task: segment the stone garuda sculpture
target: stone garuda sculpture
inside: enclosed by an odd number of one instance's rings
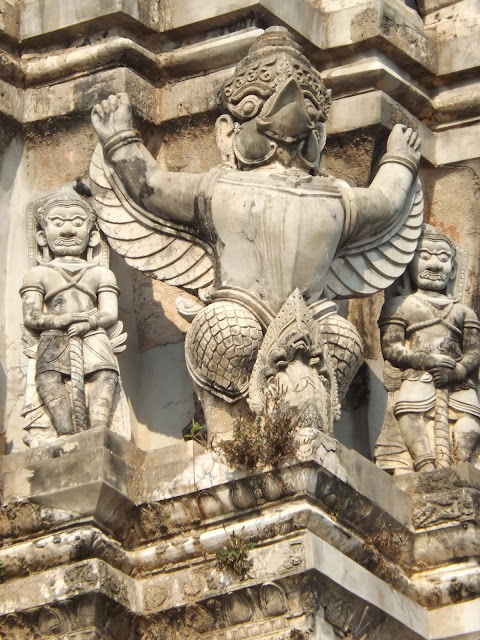
[[[322,431],[331,432],[341,398],[361,361],[361,341],[354,327],[337,313],[333,299],[370,295],[390,285],[404,270],[415,252],[422,216],[422,194],[416,178],[421,144],[416,132],[399,124],[393,128],[377,175],[369,189],[351,188],[345,183],[318,172],[326,135],[325,125],[331,98],[315,68],[311,65],[286,29],[274,27],[267,29],[218,92],[225,112],[216,122],[217,142],[224,164],[200,175],[163,171],[144,146],[132,125],[131,107],[126,94],[113,95],[95,106],[91,118],[100,141],[92,160],[90,177],[99,224],[112,246],[132,266],[167,283],[196,292],[200,302],[194,309],[178,308],[193,322],[186,338],[186,362],[203,406],[209,432],[230,429],[234,418],[248,412],[247,401],[258,415],[264,408],[263,393],[252,385],[275,385],[281,375],[286,397],[292,399],[304,382],[287,370],[292,367],[310,368],[310,383],[301,393],[311,419]],[[261,362],[268,371],[258,371]]]
[[[480,323],[474,311],[462,304],[454,294],[453,284],[457,276],[456,257],[458,250],[449,237],[429,225],[424,225],[419,245],[408,271],[410,289],[388,300],[383,307],[379,322],[385,363],[384,382],[389,394],[386,417],[375,451],[376,463],[389,472],[431,471],[437,468],[447,468],[456,462],[470,461],[477,464],[480,459],[480,413],[478,369],[480,365]]]
[[[115,354],[123,350],[126,337],[118,320],[118,289],[113,272],[101,263],[108,262],[96,224],[96,215],[89,203],[72,189],[64,188],[31,203],[28,212],[31,247],[30,255],[32,268],[26,273],[21,291],[23,307],[25,353],[29,356],[29,368],[25,406],[26,430],[25,442],[30,445],[48,442],[52,437],[69,435],[91,428],[106,427],[111,424],[115,398],[119,392],[119,371]],[[124,414],[118,420],[123,424],[115,430],[127,436],[128,419]]]

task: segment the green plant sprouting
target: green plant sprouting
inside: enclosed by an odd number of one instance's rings
[[[192,417],[192,425],[190,429],[184,436],[184,440],[192,440],[201,444],[205,444],[204,431],[204,426],[197,422]]]

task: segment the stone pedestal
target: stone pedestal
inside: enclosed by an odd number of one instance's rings
[[[0,631],[4,639],[43,638],[100,638],[104,639],[159,638],[258,639],[329,638],[476,639],[480,633],[479,603],[480,575],[478,568],[480,473],[468,465],[427,474],[407,475],[394,479],[355,452],[323,436],[305,457],[250,475],[230,470],[215,454],[192,442],[145,454],[109,431],[95,430],[28,452],[2,458],[3,507],[0,513],[1,558],[5,581],[0,587]],[[243,571],[237,574],[217,559],[232,545],[232,536],[248,544]]]

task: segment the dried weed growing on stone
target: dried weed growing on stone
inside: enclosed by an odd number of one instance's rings
[[[387,562],[383,556],[383,551],[391,556],[397,554],[404,543],[401,535],[391,530],[391,524],[388,529],[383,526],[377,531],[366,536],[363,545],[363,549],[367,552],[367,556],[370,566],[366,566],[370,570],[376,569],[379,575],[388,583],[394,585],[398,575],[398,571],[391,562]]]
[[[242,419],[235,421],[232,440],[222,440],[215,448],[226,460],[229,466],[250,472],[265,466],[274,466],[280,462],[293,456],[295,452],[294,440],[295,428],[295,420],[293,412],[285,403],[283,390],[278,384],[266,389],[265,416],[257,417],[252,423]]]
[[[253,542],[238,536],[233,532],[229,537],[226,544],[223,548],[217,550],[216,555],[217,564],[220,569],[227,570],[232,572],[243,580],[248,577],[248,572],[254,562],[248,557],[250,552],[255,546]]]

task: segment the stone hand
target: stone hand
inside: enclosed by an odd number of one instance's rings
[[[68,336],[71,337],[78,336],[82,336],[86,334],[91,328],[89,323],[85,321],[77,322],[71,325],[68,330]]]
[[[435,387],[444,387],[450,384],[458,381],[457,371],[454,369],[439,366],[434,368],[430,372],[433,376]]]
[[[53,328],[58,329],[64,329],[68,327],[73,323],[78,322],[78,319],[75,318],[76,313],[63,313],[65,314],[54,315],[53,320]]]
[[[119,93],[115,95],[111,95],[106,99],[94,106],[92,110],[91,118],[93,126],[103,144],[116,133],[132,128],[132,113],[130,101],[126,93]]]
[[[75,323],[83,322],[88,321],[88,316],[91,315],[87,312],[71,312],[57,315],[53,314],[53,328],[58,329],[64,329]]]
[[[457,362],[449,356],[440,354],[429,354],[425,356],[423,363],[423,368],[433,374],[434,370],[439,369],[443,370],[446,369],[454,370]]]
[[[417,132],[411,128],[397,123],[393,128],[389,136],[387,143],[387,153],[409,155],[417,162],[419,162],[421,156],[420,152],[421,144],[421,139]]]

